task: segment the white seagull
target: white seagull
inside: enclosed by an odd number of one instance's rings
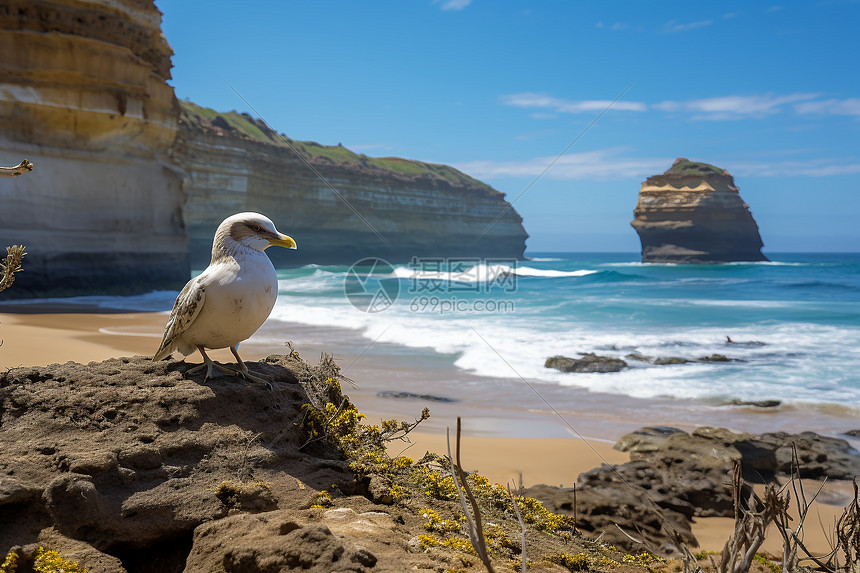
[[[255,333],[268,317],[277,299],[278,285],[276,272],[268,256],[262,251],[273,245],[296,250],[296,241],[278,231],[270,219],[258,213],[244,212],[233,215],[222,222],[215,233],[210,264],[201,274],[188,282],[178,296],[169,317],[162,342],[153,357],[154,361],[161,360],[177,350],[185,356],[198,349],[205,363],[187,372],[191,373],[207,367],[206,380],[215,376],[214,369],[270,386],[266,380],[250,373],[238,353],[238,345]],[[205,349],[217,349],[230,347],[238,363],[237,370],[214,363],[206,354]]]

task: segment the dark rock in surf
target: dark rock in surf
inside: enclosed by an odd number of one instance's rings
[[[553,368],[563,372],[576,373],[602,373],[617,372],[627,367],[627,363],[623,360],[616,358],[601,356],[591,353],[580,353],[581,357],[579,359],[562,356],[555,356],[547,358],[545,365],[546,368]]]

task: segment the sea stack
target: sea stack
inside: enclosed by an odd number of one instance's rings
[[[695,162],[679,157],[665,173],[652,176],[642,183],[632,225],[640,237],[642,248],[642,262],[661,263],[701,264],[769,260],[760,252],[763,245],[757,225],[750,212],[749,207],[742,199],[733,177],[728,171],[705,163]]]

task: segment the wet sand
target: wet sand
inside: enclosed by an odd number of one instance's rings
[[[578,391],[572,408],[570,396],[574,389],[542,385],[538,390],[517,379],[493,381],[493,394],[487,395],[487,380],[452,371],[448,358],[394,345],[376,345],[347,329],[313,327],[269,321],[255,336],[241,345],[241,354],[247,362],[285,352],[285,335],[304,358],[313,361],[322,352],[334,352],[345,374],[356,381],[357,388],[344,388],[370,422],[391,418],[406,420],[418,416],[425,405],[431,409],[432,416],[410,435],[410,442],[394,442],[389,451],[418,459],[427,451],[446,453],[445,428],[455,428],[457,415],[463,418],[462,462],[466,469],[479,471],[495,482],[529,486],[539,484],[571,486],[580,473],[604,463],[617,464],[628,460],[627,455],[610,447],[624,433],[646,425],[671,425],[686,429],[706,424],[760,432],[781,429],[797,432],[810,429],[833,434],[857,421],[784,408],[769,412],[747,408],[720,409],[674,400],[642,400]],[[104,309],[27,306],[20,307],[0,306],[0,369],[74,361],[84,363],[137,354],[151,355],[159,345],[168,313],[110,312]],[[816,503],[806,523],[807,546],[823,552],[829,548],[827,534],[843,506]],[[728,538],[733,522],[728,518],[699,519],[693,528],[704,549],[718,552]],[[771,553],[780,554],[778,533],[772,532],[764,548]],[[229,349],[210,352],[216,361],[233,362]],[[831,502],[842,504],[848,492],[827,490]],[[424,397],[386,397],[385,392],[407,392]],[[187,360],[198,364],[200,357],[192,354]]]

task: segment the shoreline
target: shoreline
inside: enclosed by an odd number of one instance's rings
[[[687,405],[676,400],[639,400],[605,394],[578,392],[578,407],[549,411],[542,400],[560,404],[560,395],[573,389],[540,385],[540,399],[519,380],[497,380],[492,400],[486,401],[486,379],[450,371],[438,357],[421,355],[421,351],[385,344],[373,346],[356,331],[268,321],[240,350],[245,361],[257,361],[271,354],[287,353],[282,336],[287,330],[296,341],[293,346],[306,359],[314,360],[321,352],[334,352],[346,375],[356,380],[358,388],[343,388],[371,424],[390,417],[410,422],[427,405],[432,416],[409,435],[409,442],[392,442],[389,453],[419,459],[427,451],[446,454],[445,428],[456,426],[456,416],[463,418],[462,457],[465,469],[480,472],[494,482],[530,486],[541,484],[570,487],[581,473],[605,463],[620,464],[629,460],[628,455],[611,447],[622,434],[647,425],[672,425],[689,431],[703,424],[701,403]],[[16,313],[14,306],[0,305],[0,369],[76,361],[81,363],[137,354],[151,355],[159,344],[168,312],[131,312],[88,307],[62,308],[29,304]],[[717,416],[728,423],[720,427],[743,426],[758,417],[758,423],[792,425],[795,432],[811,429],[797,424],[808,415],[794,408],[775,413],[736,408]],[[696,518],[692,528],[704,550],[720,551],[733,526],[731,518]],[[808,547],[827,549],[827,528],[841,513],[841,506],[816,502],[808,523]],[[384,398],[378,393],[393,390],[450,399],[450,402],[413,398]],[[779,535],[772,531],[763,549],[779,555]],[[234,362],[228,349],[210,352],[215,361]],[[685,407],[692,408],[681,420],[674,416]],[[192,355],[189,362],[199,362],[199,356]]]

